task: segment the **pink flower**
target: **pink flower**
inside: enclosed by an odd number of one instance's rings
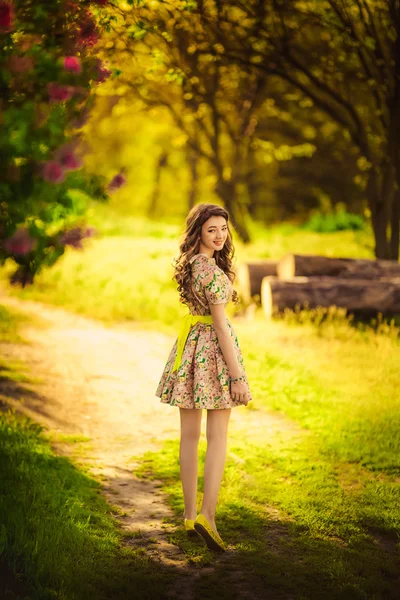
[[[61,160],[61,164],[64,169],[67,170],[71,171],[79,169],[82,167],[82,160],[78,157],[71,151],[67,151],[63,156]]]
[[[51,160],[44,163],[42,171],[42,175],[45,180],[51,183],[59,183],[65,180],[65,174],[63,168],[57,161]]]
[[[10,255],[25,255],[32,251],[36,246],[37,240],[32,239],[27,228],[20,228],[9,238],[4,241],[4,247]]]
[[[2,0],[0,3],[0,29],[4,31],[8,31],[12,29],[14,15],[12,3]]]
[[[59,242],[63,245],[69,245],[75,248],[80,249],[82,248],[82,241],[83,237],[81,228],[77,227],[63,233],[59,237]]]
[[[94,227],[86,227],[84,230],[80,227],[76,227],[61,233],[59,237],[59,242],[63,245],[69,245],[77,249],[82,249],[82,240],[87,237],[91,237],[95,235],[96,231]]]
[[[61,85],[56,82],[50,82],[47,87],[51,102],[59,102],[69,100],[72,96],[75,90],[74,86],[65,85]]]
[[[64,59],[64,69],[71,72],[76,73],[80,73],[82,69],[81,64],[81,62],[79,58],[75,56],[66,56]]]
[[[75,153],[76,143],[72,142],[73,143],[68,143],[62,146],[55,151],[53,158],[65,171],[71,171],[76,170],[81,168],[82,164],[82,160]]]
[[[121,187],[126,183],[126,178],[124,174],[122,173],[118,173],[120,174],[115,175],[111,181],[108,186],[108,190],[110,194],[117,190]]]

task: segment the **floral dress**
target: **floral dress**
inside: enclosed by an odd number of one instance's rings
[[[229,371],[219,344],[216,332],[212,324],[198,322],[191,328],[184,348],[180,366],[176,371],[172,371],[177,351],[177,339],[174,343],[157,388],[156,395],[164,403],[183,408],[210,409],[226,409],[245,404],[243,401],[234,401],[230,394]],[[192,283],[195,300],[189,307],[191,315],[211,315],[209,304],[228,303],[232,297],[232,284],[225,272],[216,265],[215,260],[202,253],[191,258],[192,268]],[[248,401],[252,400],[244,365],[243,356],[235,333],[228,318],[227,323],[241,370],[244,375],[248,394]]]

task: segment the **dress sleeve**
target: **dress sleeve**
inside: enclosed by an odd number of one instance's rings
[[[229,302],[231,289],[230,282],[226,274],[217,267],[212,265],[210,265],[203,276],[202,283],[205,295],[209,304],[220,304]]]

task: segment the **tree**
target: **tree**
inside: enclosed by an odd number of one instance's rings
[[[110,62],[117,61],[122,72],[119,79],[126,86],[149,107],[164,106],[168,110],[186,138],[187,146],[196,157],[206,162],[215,175],[215,190],[230,213],[234,224],[243,240],[250,241],[245,219],[247,211],[246,203],[238,192],[238,187],[245,178],[246,155],[257,124],[257,114],[267,94],[264,75],[256,68],[243,68],[236,64],[226,64],[223,60],[225,49],[219,26],[222,19],[221,3],[217,1],[209,2],[210,12],[204,20],[203,3],[186,11],[182,9],[181,2],[158,3],[156,9],[140,6],[131,18],[129,11],[120,23],[114,22],[109,35],[104,40],[104,54]],[[114,52],[120,46],[121,52]]]
[[[234,2],[234,6],[241,16],[240,23],[226,15],[227,27],[235,28],[237,44],[226,48],[225,60],[258,69],[264,73],[278,76],[300,91],[339,125],[347,138],[359,151],[359,166],[363,173],[365,189],[371,213],[375,242],[375,253],[378,258],[399,259],[400,188],[400,0],[250,0],[246,3]],[[256,22],[262,43],[255,47],[252,32]]]

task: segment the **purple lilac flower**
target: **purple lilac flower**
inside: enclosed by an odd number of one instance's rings
[[[45,180],[51,183],[59,183],[65,180],[65,173],[63,168],[56,160],[51,160],[44,163],[42,171],[42,175]]]
[[[37,245],[37,241],[31,237],[27,228],[23,227],[18,229],[14,234],[4,241],[3,245],[7,252],[11,255],[25,255],[32,251]]]
[[[121,172],[119,174],[115,175],[111,181],[108,186],[108,190],[110,194],[117,190],[121,187],[126,183],[126,179],[125,175]]]

